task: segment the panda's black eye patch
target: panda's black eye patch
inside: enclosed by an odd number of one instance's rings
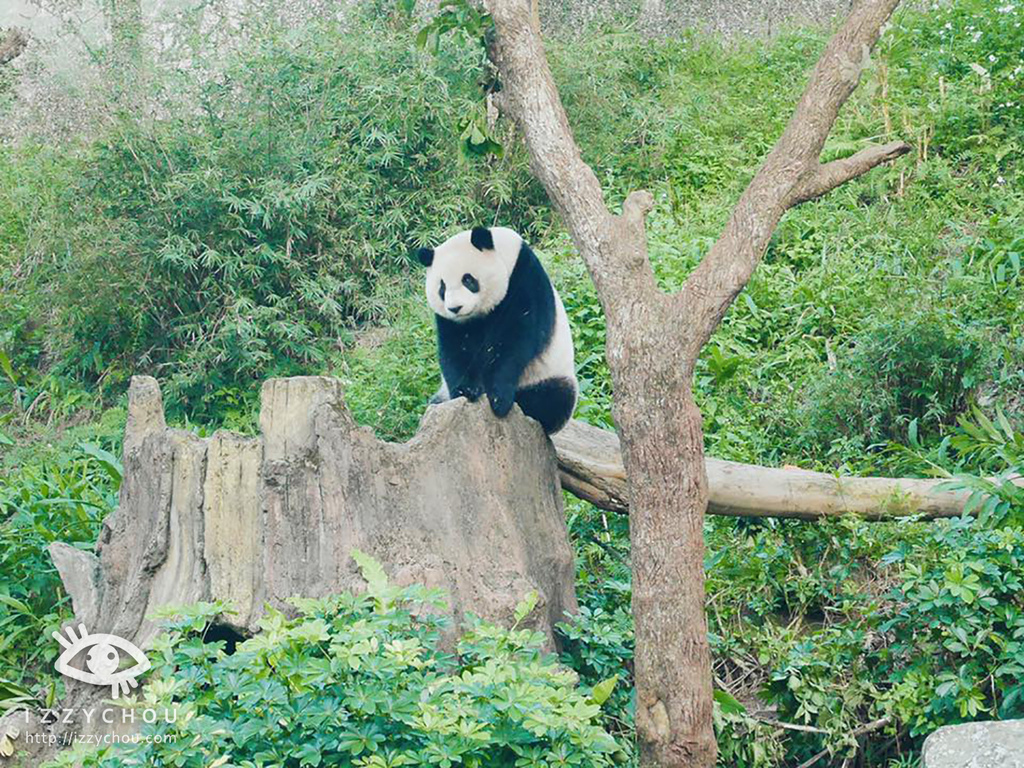
[[[461,282],[468,290],[474,293],[479,292],[479,284],[476,278],[467,273],[463,277]]]
[[[445,297],[446,288],[445,283],[441,279],[439,287],[439,298],[443,301]]]

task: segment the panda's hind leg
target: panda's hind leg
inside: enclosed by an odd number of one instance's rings
[[[564,427],[571,417],[576,403],[576,388],[574,382],[567,378],[556,377],[547,379],[517,390],[516,401],[524,413],[539,422],[547,434],[552,434]]]

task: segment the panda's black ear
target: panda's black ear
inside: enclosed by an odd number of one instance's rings
[[[432,248],[422,247],[417,250],[417,257],[421,264],[426,267],[431,267],[434,257],[434,251]]]
[[[494,249],[494,243],[492,235],[489,229],[485,227],[474,227],[471,232],[471,242],[473,246],[482,251]]]

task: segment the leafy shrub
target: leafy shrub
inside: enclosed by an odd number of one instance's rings
[[[1024,531],[1014,528],[987,530],[970,519],[960,519],[936,528],[932,545],[942,555],[927,563],[908,563],[892,616],[879,629],[888,635],[888,641],[878,653],[878,662],[891,687],[886,702],[914,736],[925,735],[939,725],[980,718],[1012,719],[1024,716],[1024,692],[1019,685],[1024,672],[1024,604],[1021,597],[1024,580]]]
[[[103,517],[116,506],[121,476],[120,461],[97,445],[81,444],[72,457],[59,461],[32,466],[0,476],[0,591],[0,679],[33,684],[48,677],[48,662],[55,651],[51,644],[38,642],[67,619],[68,606],[58,575],[47,550],[49,543],[60,541],[91,548],[95,543]]]
[[[173,721],[145,726],[146,734],[174,737],[163,743],[108,748],[83,758],[69,755],[63,765],[82,758],[84,767],[120,768],[132,765],[163,766],[359,766],[367,768],[414,765],[517,766],[610,766],[617,744],[596,722],[600,710],[593,693],[575,689],[576,675],[541,652],[542,636],[529,629],[503,629],[476,621],[460,639],[455,657],[437,647],[443,622],[429,611],[441,598],[436,589],[390,587],[378,563],[356,552],[369,586],[366,594],[292,600],[300,615],[292,621],[273,610],[262,620],[262,631],[225,656],[223,641],[206,642],[204,636],[211,621],[225,609],[223,605],[204,605],[164,612],[174,616],[150,655],[155,668],[142,705],[178,712]],[[535,598],[516,609],[520,622],[535,605]]]
[[[962,456],[963,463],[986,469],[995,467],[998,474],[992,477],[981,477],[960,471],[949,485],[952,489],[969,491],[969,497],[964,509],[965,514],[974,514],[981,526],[994,528],[1010,525],[1020,528],[1024,523],[1024,488],[1020,484],[1020,478],[1024,476],[1024,432],[1015,431],[1001,409],[994,423],[979,410],[975,408],[971,418],[961,415],[958,432],[948,441]]]
[[[911,423],[916,423],[921,431],[935,434],[941,427],[950,425],[968,407],[970,394],[983,379],[990,360],[983,340],[966,328],[958,328],[936,313],[888,320],[859,335],[837,357],[835,371],[811,384],[801,416],[805,446],[826,455],[835,441],[854,440],[863,448],[888,441],[906,441]]]
[[[557,626],[563,643],[562,661],[579,673],[582,681],[592,686],[599,685],[608,680],[623,680],[624,685],[616,685],[605,708],[616,733],[630,733],[634,716],[634,703],[631,672],[634,643],[632,615],[622,607],[610,614],[600,608],[592,609],[581,605],[579,613]]]
[[[827,748],[840,761],[861,752],[867,765],[885,765],[897,735],[904,755],[912,755],[925,735],[940,726],[977,719],[1020,717],[1021,705],[1018,683],[1024,656],[1024,605],[1019,598],[1024,571],[1024,533],[1014,528],[988,529],[971,519],[927,523],[875,524],[853,521],[809,527],[785,526],[788,538],[767,527],[751,530],[743,547],[724,529],[713,535],[709,587],[715,607],[710,616],[716,674],[746,702],[761,699],[781,722],[816,728],[821,732],[779,728],[773,738],[784,737],[784,759],[773,758],[763,765],[797,764]],[[857,728],[887,718],[889,722],[858,742],[850,736]],[[749,730],[732,732],[748,747]],[[718,550],[718,541],[727,542],[728,549]]]
[[[521,152],[487,165],[463,162],[451,140],[464,113],[469,85],[463,84],[464,70],[479,66],[467,53],[450,49],[436,62],[410,49],[404,36],[386,25],[359,22],[365,29],[316,24],[292,33],[267,31],[255,45],[205,81],[175,83],[188,74],[164,73],[163,118],[119,113],[109,129],[66,161],[51,204],[29,208],[29,215],[0,212],[0,231],[15,252],[31,250],[3,280],[19,298],[19,317],[34,317],[39,334],[47,334],[50,362],[58,371],[117,390],[129,374],[147,370],[168,380],[168,401],[187,404],[192,417],[210,418],[217,408],[217,392],[248,387],[266,375],[319,369],[355,323],[383,318],[388,289],[381,277],[404,273],[411,249],[467,222],[490,221],[492,210],[501,206],[503,222],[529,231],[541,198]],[[177,105],[172,94],[178,86],[197,91],[197,104]],[[2,157],[8,163],[30,162],[32,150],[11,150]],[[50,233],[42,242],[28,238],[27,231]],[[26,170],[15,174],[35,185]]]

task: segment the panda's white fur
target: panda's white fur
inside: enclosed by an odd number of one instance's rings
[[[489,358],[483,368],[499,369],[508,358],[517,356],[521,364],[513,381],[515,394],[526,390],[527,396],[517,399],[525,411],[546,409],[534,403],[548,399],[559,412],[556,418],[545,412],[535,416],[551,432],[561,427],[571,414],[578,394],[571,331],[563,303],[531,249],[515,231],[502,227],[459,232],[434,249],[421,249],[421,260],[428,265],[424,284],[428,302],[437,318],[443,384],[433,399],[434,403],[462,395],[472,398],[486,391],[497,413],[505,407],[503,394],[494,396],[483,380],[480,388],[449,380],[444,371],[466,378],[477,356]],[[550,291],[553,302],[538,300],[537,291]],[[466,348],[473,343],[484,347],[477,354]],[[491,389],[502,389],[501,375],[495,374],[497,378]],[[516,283],[510,295],[510,284],[514,274]],[[481,371],[482,379],[488,379],[488,370]]]
[[[519,387],[523,388],[542,380],[556,376],[570,378],[576,385],[573,342],[569,322],[561,298],[553,287],[556,313],[552,336],[546,349],[538,357],[533,360],[523,373],[519,381]]]
[[[515,231],[502,227],[494,227],[490,229],[494,245],[493,253],[482,252],[472,245],[470,230],[456,234],[434,249],[434,260],[426,272],[426,293],[430,306],[436,314],[458,323],[491,312],[505,296],[510,277],[517,261],[523,240]],[[474,274],[480,285],[479,293],[474,294],[461,283],[464,274]],[[442,279],[446,284],[445,299],[440,299],[439,288]],[[452,314],[450,307],[463,307],[457,315]]]

